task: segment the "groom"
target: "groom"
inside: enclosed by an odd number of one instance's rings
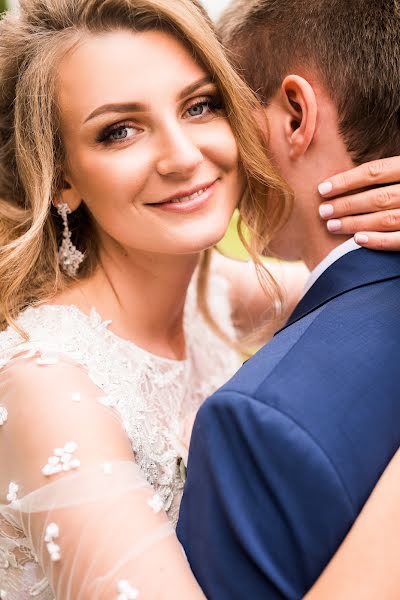
[[[261,97],[269,120],[269,143],[275,164],[296,193],[292,217],[273,245],[282,258],[302,258],[312,271],[308,289],[284,328],[223,387],[205,402],[197,417],[192,435],[187,481],[177,531],[196,577],[209,600],[300,599],[313,584],[344,538],[400,442],[400,254],[362,250],[351,240],[330,237],[316,215],[320,201],[316,184],[333,172],[340,172],[366,160],[400,153],[400,3],[396,0],[238,0],[222,23],[222,36],[244,76]]]

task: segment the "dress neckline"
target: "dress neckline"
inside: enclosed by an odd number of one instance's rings
[[[112,321],[103,319],[100,314],[94,306],[91,307],[89,314],[74,304],[42,304],[38,306],[29,308],[28,311],[41,309],[53,311],[67,310],[74,313],[85,320],[92,329],[103,330],[109,339],[115,340],[120,346],[124,346],[129,349],[140,353],[149,358],[174,366],[184,367],[189,364],[189,342],[188,329],[186,325],[188,321],[187,316],[187,303],[186,301],[184,313],[184,332],[186,355],[185,359],[174,359],[155,354],[144,348],[138,345],[134,342],[115,333],[108,328]]]

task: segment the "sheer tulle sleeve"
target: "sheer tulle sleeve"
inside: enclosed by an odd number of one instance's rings
[[[81,366],[67,359],[34,355],[29,357],[20,356],[7,362],[0,372],[0,533],[3,540],[7,537],[17,564],[22,569],[32,568],[33,561],[43,574],[43,581],[31,595],[40,595],[40,585],[47,586],[48,580],[56,600],[133,599],[204,598],[191,573],[182,549],[162,508],[162,501],[147,483],[136,464],[130,442],[116,413],[107,404],[107,399]],[[19,600],[26,597],[12,585],[11,576],[0,582],[8,600]]]

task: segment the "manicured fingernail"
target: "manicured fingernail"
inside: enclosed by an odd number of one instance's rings
[[[319,206],[319,211],[321,218],[328,218],[332,216],[334,212],[334,208],[333,205],[329,204],[323,204]]]
[[[342,227],[342,223],[341,220],[335,219],[328,221],[327,224],[328,231],[332,233],[340,231]]]
[[[333,186],[331,182],[328,181],[321,183],[318,187],[319,194],[323,196],[330,193],[333,189]]]
[[[354,237],[356,243],[360,245],[363,245],[368,243],[369,239],[369,237],[365,234],[356,234]]]

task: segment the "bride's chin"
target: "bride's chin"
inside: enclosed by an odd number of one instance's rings
[[[182,245],[181,249],[177,251],[177,254],[191,254],[199,254],[218,245],[222,240],[225,234],[218,236],[210,236],[205,239],[201,240],[194,240],[190,243]]]
[[[182,244],[181,246],[184,253],[201,252],[213,247],[214,247],[222,241],[226,234],[229,226],[230,219],[226,219],[219,224],[218,225],[214,219],[214,223],[209,223],[207,227],[199,228],[181,240]]]

